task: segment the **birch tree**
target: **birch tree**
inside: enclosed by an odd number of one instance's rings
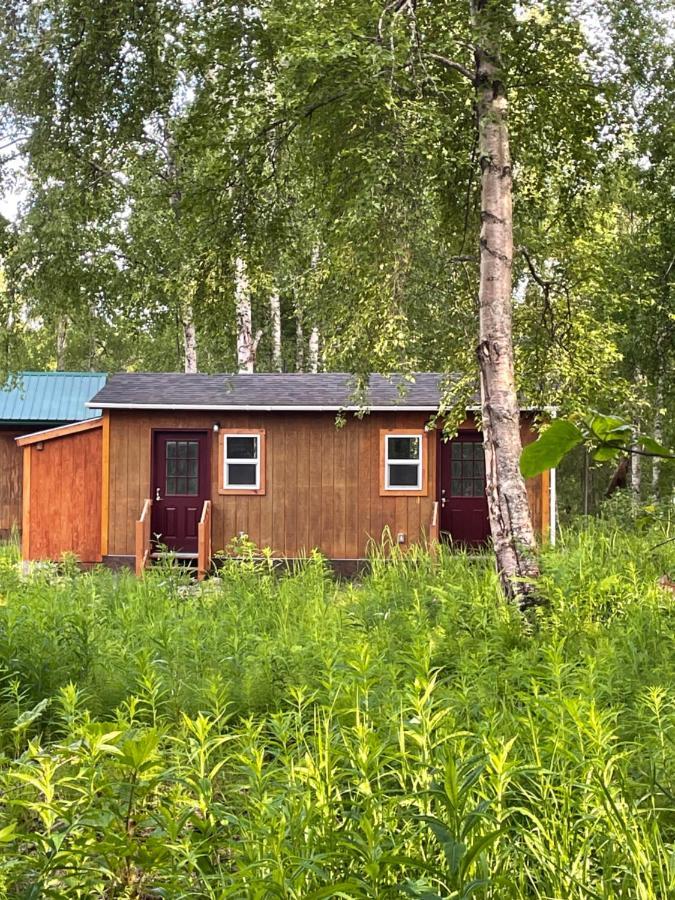
[[[258,346],[263,333],[260,329],[254,335],[253,331],[251,291],[246,262],[240,254],[235,259],[234,267],[235,289],[237,349],[238,373],[243,374],[252,374],[255,370],[255,363]]]
[[[281,310],[281,302],[279,293],[273,290],[270,296],[270,325],[272,344],[272,366],[274,371],[278,372],[282,372],[283,368],[282,345]]]

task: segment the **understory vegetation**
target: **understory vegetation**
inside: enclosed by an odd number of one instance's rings
[[[158,567],[141,580],[103,570],[83,574],[68,562],[22,574],[12,546],[0,558],[1,749],[0,768],[0,896],[31,898],[127,897],[350,898],[669,898],[675,890],[675,599],[657,580],[675,570],[671,524],[646,517],[622,527],[613,519],[592,521],[563,534],[559,548],[544,551],[541,592],[548,602],[526,622],[502,601],[490,558],[415,553],[390,562],[375,557],[371,574],[358,583],[335,583],[318,556],[285,576],[272,572],[265,560],[226,564],[219,576],[198,585],[176,567]]]

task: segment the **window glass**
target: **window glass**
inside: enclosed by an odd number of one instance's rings
[[[238,464],[228,463],[227,467],[228,471],[228,484],[234,486],[256,486],[257,480],[257,464]]]
[[[199,492],[199,441],[167,441],[166,446],[166,472],[165,495],[176,496],[197,496]]]
[[[482,497],[485,493],[485,473],[484,450],[481,441],[455,441],[451,448],[451,473],[450,494],[455,497]]]
[[[407,435],[385,435],[385,482],[384,486],[385,490],[391,490],[414,491],[422,489],[422,435],[413,434]]]
[[[392,487],[419,487],[418,466],[416,465],[412,466],[396,464],[389,465],[389,485]]]
[[[224,434],[223,439],[224,457],[223,488],[259,490],[260,486],[260,442],[258,434]]]
[[[420,441],[419,437],[407,437],[409,436],[396,437],[388,436],[388,458],[391,460],[418,460],[420,453],[419,449]]]
[[[257,446],[258,441],[257,436],[227,436],[227,459],[256,459],[258,455]]]

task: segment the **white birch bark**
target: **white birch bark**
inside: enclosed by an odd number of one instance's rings
[[[656,411],[653,426],[653,437],[660,445],[663,440],[663,432],[661,412],[661,408],[663,401],[662,393],[659,385],[657,385],[656,398]],[[658,500],[660,492],[660,479],[661,459],[655,456],[652,460],[652,470],[651,491],[653,496]]]
[[[507,597],[525,608],[536,601],[534,583],[539,574],[535,539],[524,480],[519,468],[521,450],[520,414],[515,381],[512,330],[512,271],[513,249],[512,214],[512,172],[507,121],[508,103],[501,75],[497,44],[493,39],[491,18],[495,13],[487,0],[473,0],[473,23],[476,41],[475,52],[476,72],[475,79],[481,183],[481,208],[478,360],[480,364],[482,413],[485,453],[488,508],[497,567],[502,587]]]
[[[193,310],[191,305],[187,305],[183,311],[182,319],[183,335],[184,367],[185,374],[195,374],[198,372],[197,359],[197,343],[196,330],[193,319]]]
[[[62,370],[65,366],[68,341],[68,320],[67,316],[60,316],[56,324],[56,366],[57,370]]]
[[[641,458],[639,454],[633,453],[631,457],[631,487],[635,500],[639,502],[641,498]]]
[[[243,374],[252,374],[255,369],[255,362],[258,345],[262,334],[259,330],[254,338],[253,332],[250,287],[245,261],[240,255],[235,260],[235,291],[237,334],[237,351],[238,373]]]
[[[304,367],[305,356],[304,347],[304,332],[301,312],[299,308],[296,311],[296,372],[304,372]]]
[[[319,368],[320,334],[318,328],[314,327],[310,334],[308,349],[308,364],[310,372],[316,374]]]
[[[275,290],[270,297],[270,313],[271,325],[272,347],[272,364],[274,371],[281,372],[283,368],[282,354],[281,315],[281,307],[280,296]]]

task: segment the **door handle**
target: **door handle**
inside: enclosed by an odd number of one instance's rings
[[[161,496],[160,489],[158,486],[156,489],[155,499],[156,501],[160,501],[161,500]]]

